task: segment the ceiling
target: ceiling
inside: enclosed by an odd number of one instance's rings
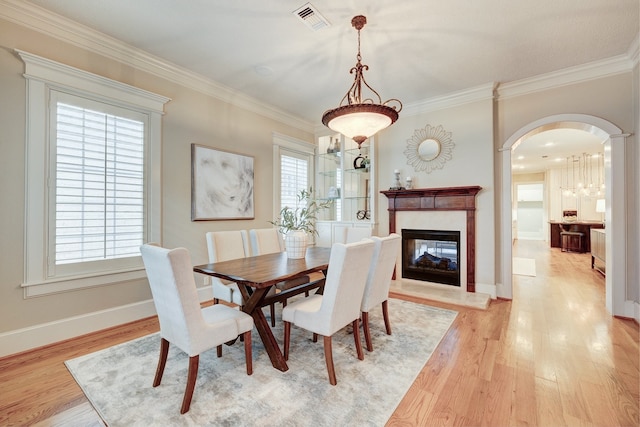
[[[640,4],[639,0],[538,0],[534,1],[488,0],[479,1],[463,0],[440,1],[432,0],[324,0],[311,3],[317,14],[326,19],[328,26],[313,32],[294,12],[306,4],[306,0],[217,1],[201,0],[31,0],[30,2],[127,43],[210,80],[314,124],[319,124],[323,111],[337,106],[353,80],[348,70],[356,63],[357,33],[350,23],[352,17],[362,13],[369,21],[361,32],[362,63],[370,66],[364,77],[384,100],[398,97],[405,106],[489,83],[507,83],[628,53],[639,32]],[[561,135],[540,136],[558,141]],[[517,149],[525,151],[526,141]]]

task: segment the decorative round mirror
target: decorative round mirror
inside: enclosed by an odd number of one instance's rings
[[[429,161],[433,160],[439,156],[441,149],[439,141],[435,139],[429,138],[421,142],[418,147],[418,154],[420,158],[424,161]]]
[[[424,129],[417,129],[412,137],[407,140],[407,147],[404,153],[407,157],[407,164],[411,165],[416,172],[424,171],[428,174],[435,169],[442,169],[445,163],[452,158],[452,152],[455,145],[451,139],[451,132],[446,132],[441,125],[434,127],[427,125]]]

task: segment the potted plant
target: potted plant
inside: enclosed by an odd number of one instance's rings
[[[270,223],[278,227],[280,232],[285,236],[285,247],[289,258],[304,258],[306,253],[307,239],[307,234],[318,234],[315,227],[318,211],[329,208],[334,201],[330,200],[319,202],[312,197],[313,191],[310,187],[309,190],[303,189],[298,194],[295,208],[286,206],[281,209],[279,216],[275,221],[270,221]]]

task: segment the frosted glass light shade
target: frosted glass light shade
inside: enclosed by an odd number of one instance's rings
[[[353,104],[344,106],[326,112],[323,117],[323,123],[331,129],[344,135],[360,144],[381,130],[389,126],[397,120],[398,114],[394,108],[377,104]]]

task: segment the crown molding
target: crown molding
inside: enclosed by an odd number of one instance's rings
[[[16,0],[0,0],[0,17],[23,26],[146,72],[244,109],[291,126],[306,132],[315,133],[322,132],[324,126],[296,116],[211,80],[191,71],[168,62],[88,27],[82,25],[27,2]],[[639,61],[639,39],[637,35],[625,54],[610,58],[560,70],[526,79],[500,84],[492,83],[406,105],[403,109],[403,116],[410,116],[488,99],[505,99],[613,75],[629,72]]]
[[[496,86],[496,82],[491,82],[486,84],[441,96],[431,98],[421,101],[405,105],[403,109],[404,116],[411,116],[423,113],[450,108],[474,102],[493,99]]]
[[[497,99],[503,100],[509,98],[533,93],[610,76],[630,72],[634,66],[634,62],[628,54],[623,54],[614,57],[564,69],[549,73],[543,74],[530,78],[502,84],[497,88]]]
[[[70,20],[27,2],[16,0],[1,0],[0,5],[0,17],[9,21],[119,62],[202,93],[241,108],[280,122],[309,133],[314,132],[314,124],[306,120],[248,96],[184,68],[168,62],[93,29]]]

